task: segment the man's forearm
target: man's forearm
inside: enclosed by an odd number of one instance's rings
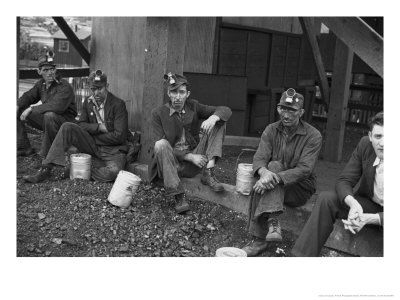
[[[355,205],[359,204],[357,200],[351,195],[347,195],[344,199],[345,204],[350,208],[351,208]]]
[[[363,219],[365,219],[366,224],[375,225],[381,225],[381,222],[379,214],[373,214],[365,213],[367,214],[363,214]]]

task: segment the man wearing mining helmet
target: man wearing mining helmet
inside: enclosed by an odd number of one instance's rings
[[[41,168],[37,174],[28,176],[24,176],[24,180],[32,183],[36,183],[44,180],[50,176],[51,170],[55,165],[62,166],[66,165],[64,154],[71,146],[75,146],[79,152],[92,155],[92,166],[91,175],[92,179],[102,182],[107,182],[114,181],[120,171],[124,168],[126,160],[126,154],[128,150],[127,142],[128,132],[128,115],[124,101],[118,98],[108,91],[107,75],[100,70],[91,73],[88,79],[92,95],[84,100],[82,112],[77,123],[68,122],[63,124],[55,138],[45,159],[43,160]]]
[[[164,82],[170,102],[152,110],[152,127],[154,139],[154,152],[151,164],[149,166],[149,176],[151,181],[158,179],[162,180],[168,196],[174,196],[176,200],[176,213],[183,213],[190,210],[189,205],[185,198],[185,193],[180,181],[180,177],[192,177],[201,172],[201,184],[208,185],[215,193],[224,191],[223,185],[215,178],[214,171],[216,159],[222,156],[222,147],[225,134],[225,125],[232,113],[229,107],[221,106],[210,106],[202,104],[190,97],[189,83],[184,75],[169,73],[164,75]],[[199,130],[203,131],[200,139]]]
[[[17,101],[17,156],[27,156],[34,153],[27,135],[24,123],[26,123],[32,127],[43,131],[43,136],[40,153],[40,156],[45,157],[61,125],[66,122],[73,122],[77,114],[74,92],[70,84],[56,73],[56,65],[54,59],[54,51],[47,51],[47,53],[39,58],[38,67],[38,72],[42,77],[31,89],[23,94]]]
[[[284,211],[284,204],[293,207],[304,205],[316,190],[316,180],[314,169],[321,146],[322,138],[320,132],[309,124],[301,119],[303,112],[304,96],[290,88],[282,94],[277,110],[280,117],[279,121],[268,125],[262,134],[259,146],[253,159],[253,173],[258,179],[255,184],[250,198],[247,229],[254,239],[242,249],[250,256],[257,256],[266,250],[269,242],[279,242],[283,240],[278,216]]]

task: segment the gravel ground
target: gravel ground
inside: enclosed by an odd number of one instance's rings
[[[112,183],[100,183],[92,181],[63,179],[63,171],[60,167],[53,170],[53,176],[42,183],[36,184],[25,183],[22,179],[23,175],[35,173],[40,164],[40,158],[36,155],[17,159],[17,256],[23,257],[27,256],[82,257],[92,256],[109,257],[117,257],[131,256],[142,257],[165,256],[172,257],[176,256],[209,257],[215,256],[216,249],[223,247],[242,247],[249,242],[250,237],[245,230],[246,219],[244,215],[215,204],[198,199],[189,199],[192,211],[184,215],[177,215],[174,210],[174,200],[165,196],[163,188],[144,184],[140,185],[131,205],[125,209],[114,206],[107,201],[107,197],[112,187]],[[224,157],[218,164],[216,172],[218,178],[224,183],[235,184],[235,169],[236,159],[242,147],[224,147]],[[289,252],[295,242],[295,236],[290,232],[283,230],[283,243],[271,243],[267,250],[262,256],[290,256]],[[321,256],[346,256],[345,254],[324,248]],[[240,162],[251,162],[253,153],[248,152],[243,154]],[[35,132],[29,136],[37,146],[40,141],[40,135]]]

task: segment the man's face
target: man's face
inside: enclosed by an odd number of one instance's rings
[[[93,96],[97,102],[103,102],[106,98],[107,92],[107,88],[106,86],[96,87],[98,86],[93,86],[90,88]]]
[[[45,65],[41,67],[38,72],[43,78],[47,84],[49,84],[53,82],[55,78],[56,69],[54,66],[50,65]]]
[[[175,90],[167,91],[167,93],[171,101],[171,104],[174,109],[178,111],[182,110],[182,109],[184,106],[186,100],[189,96],[190,95],[190,91],[187,91],[187,89],[186,85],[182,85]]]
[[[282,106],[278,106],[277,110],[279,114],[281,120],[284,127],[291,128],[296,127],[298,124],[300,119],[304,112],[304,109],[301,109],[297,110],[293,108]]]
[[[381,159],[383,159],[384,138],[383,126],[378,125],[374,125],[372,131],[369,132],[369,138],[371,142],[377,156]]]

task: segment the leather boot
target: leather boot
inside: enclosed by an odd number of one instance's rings
[[[35,183],[41,182],[45,180],[46,178],[50,177],[52,167],[50,166],[42,166],[35,175],[31,175],[23,176],[23,178],[26,182]]]
[[[254,240],[249,243],[249,244],[242,248],[246,253],[248,257],[252,257],[257,256],[267,250],[268,243],[266,241],[259,238],[255,238]]]
[[[201,182],[202,184],[210,186],[211,189],[216,192],[222,192],[224,191],[224,187],[223,186],[215,177],[214,172],[214,168],[204,168],[201,177]]]
[[[270,215],[267,221],[268,232],[266,236],[266,241],[269,242],[281,242],[282,240],[281,227],[278,219],[276,215]]]
[[[190,210],[190,208],[188,202],[186,201],[186,197],[184,193],[179,194],[175,195],[176,203],[175,209],[178,214],[181,214],[186,212]]]

